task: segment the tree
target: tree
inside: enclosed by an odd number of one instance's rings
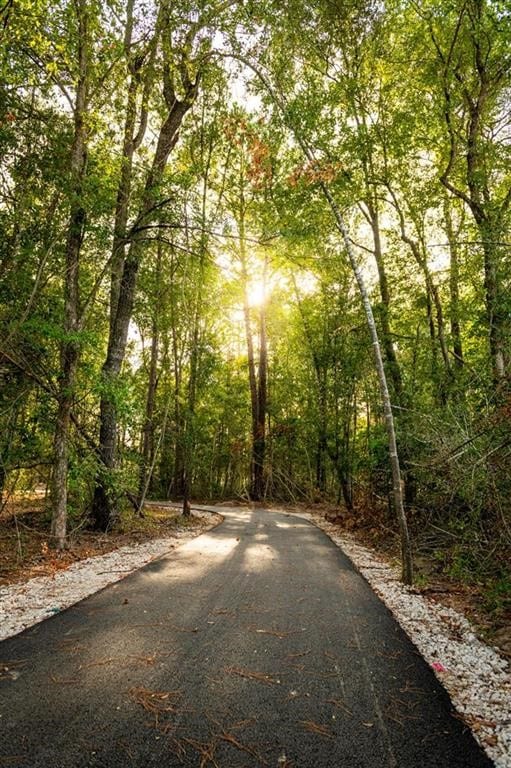
[[[60,549],[66,544],[68,449],[69,433],[77,368],[79,360],[79,344],[77,336],[80,330],[80,260],[86,216],[84,201],[84,188],[87,164],[89,97],[91,71],[90,54],[91,42],[89,24],[89,17],[92,9],[85,0],[78,0],[76,5],[77,77],[74,111],[74,132],[70,158],[71,177],[70,182],[71,201],[65,251],[65,272],[64,295],[65,306],[64,325],[64,337],[61,347],[61,370],[58,396],[58,406],[54,446],[55,453],[54,466],[54,508],[52,524],[52,532]]]
[[[106,531],[115,521],[117,514],[115,494],[108,471],[114,469],[116,461],[116,444],[117,428],[115,398],[114,393],[125,355],[129,324],[132,315],[138,269],[143,256],[145,234],[152,225],[154,214],[159,204],[159,190],[169,157],[178,139],[178,134],[182,121],[194,102],[197,95],[201,73],[202,52],[195,59],[190,56],[189,51],[202,25],[191,23],[178,44],[173,46],[171,35],[169,9],[166,5],[162,4],[157,24],[162,26],[160,42],[162,55],[164,114],[150,168],[146,176],[139,206],[134,223],[130,230],[128,252],[124,260],[118,293],[115,287],[112,292],[111,319],[107,353],[102,371],[104,390],[101,400],[99,451],[101,463],[94,495],[92,511],[95,527]],[[117,284],[117,274],[112,282]]]
[[[435,80],[436,94],[443,117],[448,140],[446,158],[440,174],[440,180],[447,190],[466,205],[474,218],[480,238],[483,253],[485,294],[490,353],[495,385],[500,386],[508,373],[509,357],[507,342],[509,337],[508,310],[502,264],[504,234],[509,223],[509,210],[511,202],[511,186],[509,180],[509,165],[497,136],[502,126],[503,108],[509,83],[509,53],[506,43],[510,22],[508,14],[501,12],[499,5],[480,0],[455,4],[451,14],[443,14],[440,27],[434,9],[427,9],[423,17],[427,25],[440,74]]]
[[[370,299],[363,273],[355,254],[345,219],[331,189],[309,140],[291,118],[285,96],[273,86],[269,78],[257,67],[252,66],[268,91],[272,100],[279,109],[286,123],[290,127],[316,182],[330,209],[358,286],[372,342],[375,364],[380,385],[380,390],[389,446],[389,460],[392,472],[393,494],[395,509],[401,533],[402,577],[405,583],[413,583],[413,567],[407,522],[404,508],[401,475],[392,408],[378,334]]]

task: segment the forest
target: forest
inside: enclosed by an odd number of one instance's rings
[[[400,539],[404,581],[412,582],[413,557],[423,549],[450,575],[485,587],[489,606],[500,611],[509,597],[511,465],[511,153],[511,7],[504,0],[103,0],[4,0],[0,13],[0,485],[2,507],[21,493],[43,494],[51,545],[62,550],[76,525],[109,532],[123,516],[142,516],[146,499],[180,499],[185,515],[192,500],[330,504],[348,519]]]

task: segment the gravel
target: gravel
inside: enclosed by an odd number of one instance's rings
[[[348,556],[391,611],[447,690],[456,709],[471,728],[476,738],[498,768],[511,768],[511,678],[508,662],[495,650],[478,639],[470,623],[458,612],[415,593],[413,589],[400,584],[398,571],[347,533],[340,534],[339,529],[319,516],[303,513],[303,517],[320,527]],[[200,529],[178,530],[173,536],[119,549],[113,552],[83,560],[52,576],[37,577],[26,582],[0,588],[0,640],[14,635],[119,580],[151,561],[172,551],[175,547],[214,526],[219,518],[215,514],[213,520]]]

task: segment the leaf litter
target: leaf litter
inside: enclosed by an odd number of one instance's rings
[[[330,730],[324,725],[317,723],[312,720],[299,721],[299,722],[305,730],[316,735],[322,736],[323,738],[334,739],[334,736]]]

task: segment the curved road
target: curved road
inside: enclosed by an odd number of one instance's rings
[[[183,766],[229,768],[266,765],[275,768],[481,768],[492,765],[452,710],[447,694],[387,610],[340,550],[319,530],[300,517],[259,510],[224,509],[225,523],[118,583],[17,636],[0,643],[0,765],[40,768]]]

